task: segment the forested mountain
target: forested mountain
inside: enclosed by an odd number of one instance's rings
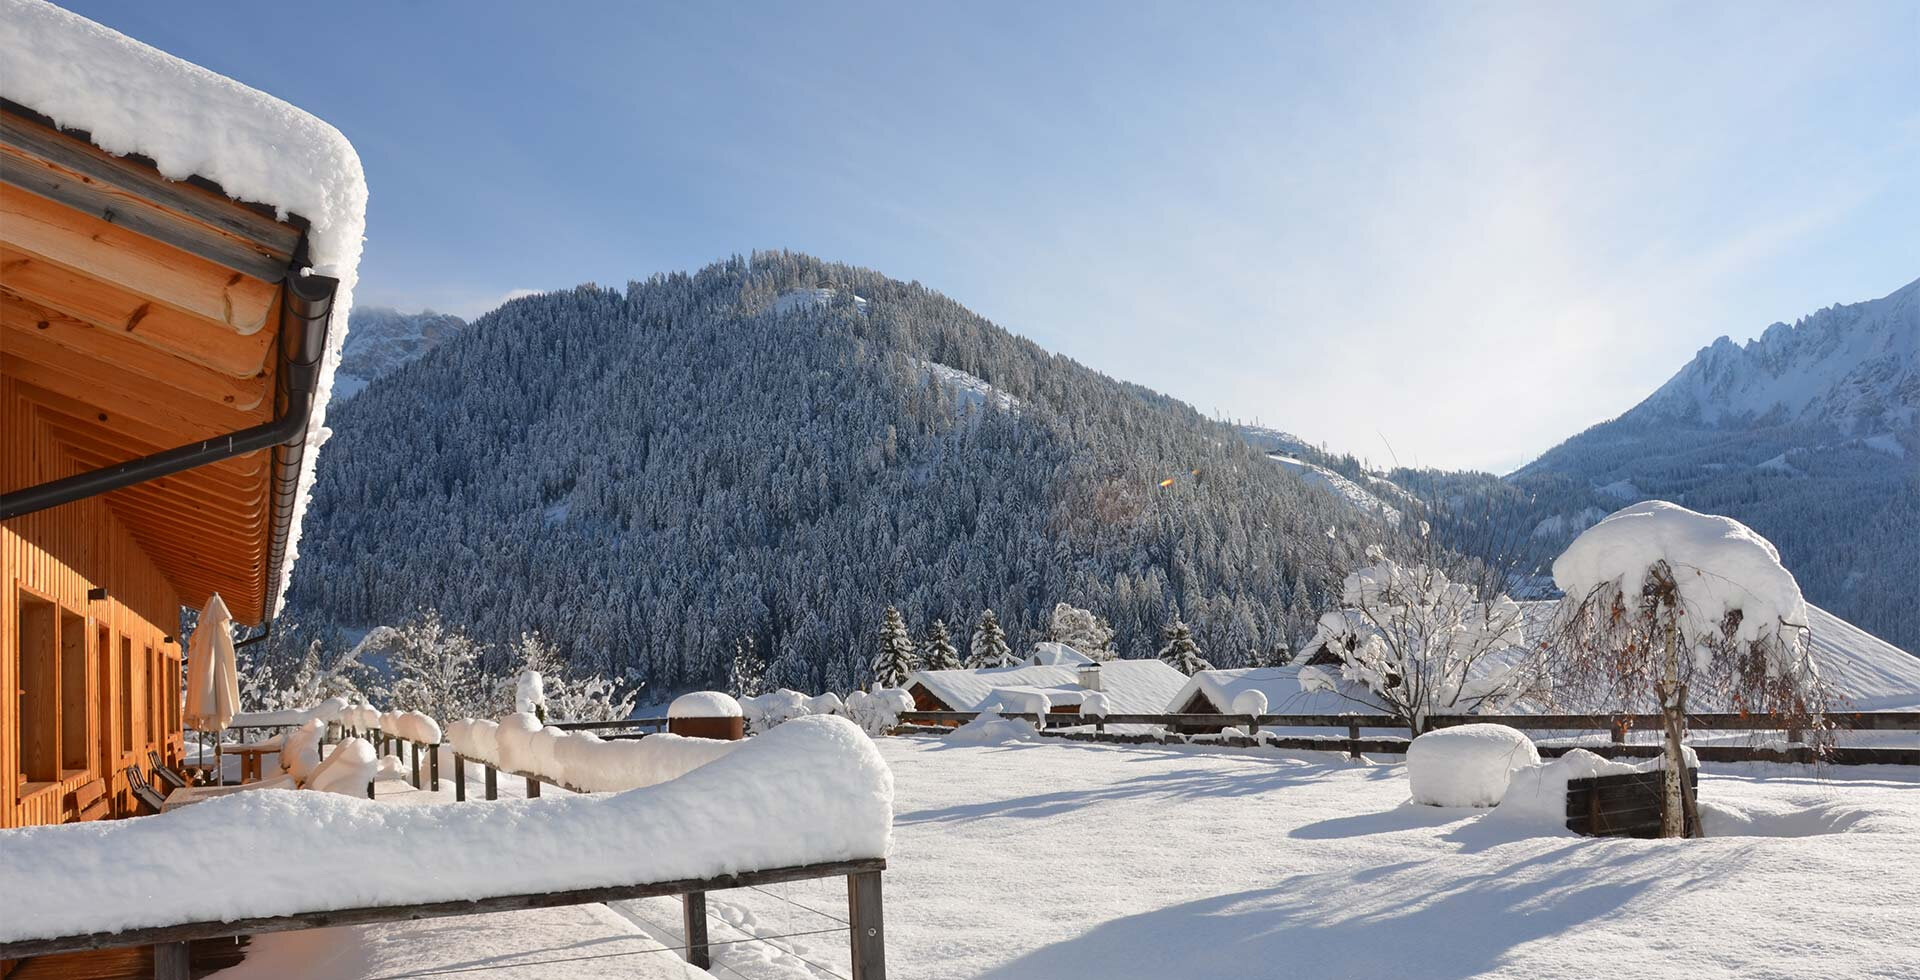
[[[335,434],[323,456],[286,615],[310,635],[398,622],[429,605],[485,642],[503,644],[534,628],[560,643],[580,669],[616,676],[632,668],[659,689],[720,682],[736,640],[750,638],[772,659],[771,681],[810,690],[848,688],[862,680],[890,603],[918,629],[938,616],[964,631],[990,606],[1017,648],[1032,640],[1056,601],[1092,609],[1111,621],[1120,653],[1147,657],[1177,612],[1214,664],[1236,666],[1300,638],[1359,551],[1374,543],[1399,554],[1418,546],[1406,532],[1312,487],[1188,405],[1052,355],[919,285],[790,253],[763,253],[613,289],[593,285],[511,301],[328,415]]]
[[[380,306],[357,306],[350,312],[350,324],[333,390],[336,398],[344,400],[364,389],[368,383],[424,355],[466,326],[462,317],[430,311],[407,313]]]
[[[1722,336],[1637,407],[1566,441],[1502,481],[1484,473],[1394,472],[1393,481],[1431,500],[1450,502],[1442,538],[1475,554],[1488,554],[1487,541],[1539,569],[1584,528],[1625,504],[1656,497],[1736,518],[1773,540],[1810,600],[1911,651],[1920,646],[1920,465],[1920,281],[1879,300],[1824,309],[1790,325],[1778,322],[1744,346]],[[1466,513],[1477,518],[1457,527],[1452,518]],[[1517,528],[1524,539],[1488,531]]]

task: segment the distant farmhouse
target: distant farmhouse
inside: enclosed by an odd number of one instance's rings
[[[1078,715],[1086,694],[1098,691],[1104,695],[1108,712],[1117,714],[1160,713],[1188,677],[1159,659],[1098,661],[1063,644],[1041,643],[1023,665],[1015,667],[918,671],[909,676],[906,686],[918,711],[966,711],[1013,710],[1030,695],[1045,695],[1053,714]]]

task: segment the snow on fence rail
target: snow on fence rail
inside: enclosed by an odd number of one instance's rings
[[[0,915],[0,961],[95,948],[155,944],[157,964],[185,965],[184,944],[202,938],[677,895],[686,896],[689,960],[705,965],[705,891],[842,875],[849,879],[849,930],[855,980],[885,980],[880,878],[890,843],[893,777],[869,738],[842,718],[800,718],[672,779],[619,793],[502,802],[495,807],[397,807],[331,794],[259,792],[237,794],[148,818],[0,830],[0,880],[37,899]],[[484,853],[513,853],[513,861],[473,861]]]
[[[1191,737],[1171,732],[1119,734],[1105,731],[1111,725],[1223,730],[1240,729],[1245,733],[1197,736],[1208,741],[1242,747],[1265,746],[1306,750],[1345,751],[1355,759],[1363,753],[1405,753],[1409,739],[1402,737],[1360,737],[1363,729],[1405,729],[1405,724],[1391,716],[1378,714],[1315,715],[1198,713],[1108,714],[1092,717],[1066,712],[998,712],[1001,717],[1033,722],[1042,734],[1076,740],[1139,744],[1189,741]],[[1654,729],[1663,723],[1656,714],[1431,715],[1429,725],[1436,727],[1486,723],[1539,732],[1610,731],[1612,740],[1606,745],[1539,745],[1540,755],[1554,757],[1580,746],[1603,756],[1652,757],[1663,751],[1658,744],[1628,744],[1626,734],[1633,729]],[[1788,732],[1783,747],[1728,745],[1692,745],[1702,760],[1812,762],[1812,749],[1796,745],[1798,733]],[[1834,712],[1826,717],[1842,731],[1920,731],[1920,712]],[[1879,764],[1920,765],[1920,748],[1840,747],[1829,750],[1824,761],[1836,764]],[[1778,732],[1782,729],[1756,717],[1725,713],[1688,714],[1689,727],[1701,731]],[[974,721],[982,712],[952,711],[907,711],[898,715],[902,726],[943,726]],[[1299,728],[1346,729],[1346,737],[1278,736],[1260,730]],[[1062,731],[1092,727],[1093,731]]]

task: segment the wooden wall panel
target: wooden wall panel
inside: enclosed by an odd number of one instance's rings
[[[165,724],[177,715],[177,682],[181,650],[167,638],[178,630],[179,594],[103,500],[94,498],[0,523],[0,827],[59,822],[73,817],[70,799],[73,790],[97,777],[106,781],[116,815],[133,812],[124,772],[129,765],[145,764],[148,749],[157,749],[168,762],[177,761],[184,745],[176,725]],[[20,688],[17,614],[22,590],[51,601],[67,614],[83,618],[84,653],[87,693],[73,702],[87,713],[88,767],[22,799],[17,692]],[[0,375],[0,486],[9,491],[70,474],[74,469],[51,435],[33,423],[33,414],[10,377]],[[125,642],[132,654],[134,676],[143,686],[129,685],[116,650],[100,650],[103,637],[109,645]],[[115,726],[126,708],[138,720],[128,751]],[[104,586],[108,599],[89,602],[88,590]]]

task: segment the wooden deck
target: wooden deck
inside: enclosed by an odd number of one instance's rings
[[[152,946],[93,950],[47,955],[22,961],[10,972],[0,971],[5,980],[146,980],[154,976]],[[195,978],[204,977],[243,961],[250,937],[240,937],[198,940],[190,944],[191,975]]]

